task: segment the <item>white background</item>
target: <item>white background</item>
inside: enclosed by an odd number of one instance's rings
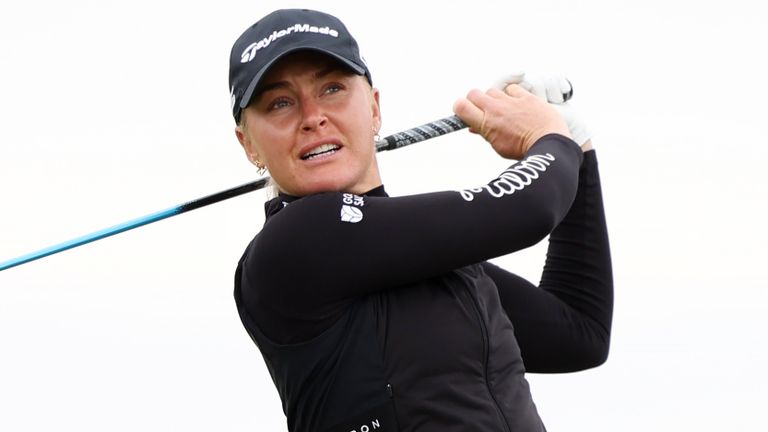
[[[766,112],[768,68],[765,63],[766,16],[758,2],[609,1],[443,2],[313,2],[271,1],[215,2],[69,1],[4,2],[0,11],[0,261],[255,179],[256,175],[236,141],[229,106],[227,75],[230,45],[247,26],[276,7],[309,6],[339,15],[358,39],[381,93],[385,135],[449,115],[453,100],[513,69],[564,73],[575,84],[574,104],[592,129],[600,160],[614,261],[616,304],[611,357],[605,366],[569,375],[529,375],[540,411],[550,431],[754,431],[767,429],[768,383],[766,255]],[[0,273],[0,431],[285,431],[280,403],[260,355],[239,322],[232,297],[234,266],[246,244],[263,223],[263,191],[224,202]],[[481,139],[465,131],[380,156],[385,184],[392,195],[479,185],[506,166]],[[514,271],[537,282],[545,248],[538,246],[501,261]]]

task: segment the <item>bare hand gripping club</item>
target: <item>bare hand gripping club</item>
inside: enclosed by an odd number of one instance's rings
[[[234,197],[256,190],[262,189],[267,185],[269,178],[264,177],[254,181],[170,208],[134,219],[76,238],[9,260],[0,263],[0,271],[32,261],[126,231]],[[398,133],[386,137],[376,142],[376,152],[396,149],[453,132],[468,127],[465,123],[456,116],[450,116]]]

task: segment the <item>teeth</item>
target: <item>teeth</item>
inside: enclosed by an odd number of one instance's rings
[[[303,155],[302,158],[306,160],[311,159],[325,153],[331,152],[337,150],[339,146],[332,144],[324,144],[315,148],[311,151]]]

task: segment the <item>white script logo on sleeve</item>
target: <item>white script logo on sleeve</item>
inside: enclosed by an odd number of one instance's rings
[[[342,222],[357,223],[363,220],[363,216],[362,208],[364,205],[364,197],[352,194],[343,194],[342,200],[343,204],[341,208],[340,217]]]
[[[513,166],[507,169],[495,180],[481,187],[459,191],[460,195],[467,201],[473,201],[474,195],[486,191],[495,198],[499,198],[505,195],[510,195],[515,192],[523,189],[539,178],[539,174],[545,172],[555,159],[555,157],[548,153],[544,155],[533,155]]]

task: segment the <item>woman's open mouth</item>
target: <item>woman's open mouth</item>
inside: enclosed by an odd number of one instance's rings
[[[320,157],[332,154],[340,149],[340,145],[330,144],[323,144],[302,155],[301,158],[303,160],[311,160]]]

